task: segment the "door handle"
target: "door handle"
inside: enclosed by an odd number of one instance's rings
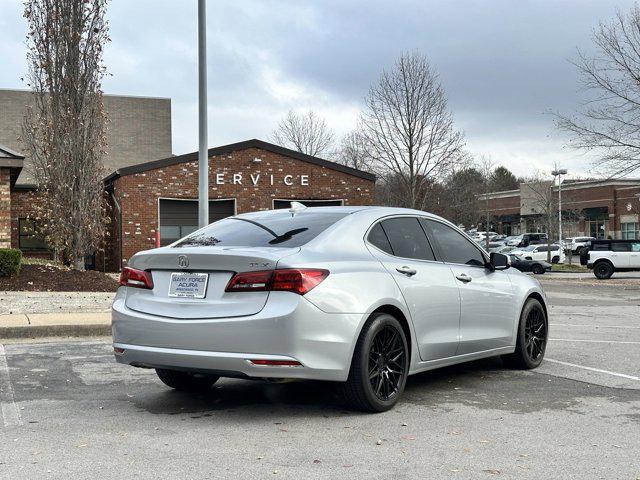
[[[412,276],[416,274],[417,272],[416,270],[406,266],[402,266],[404,267],[399,267],[395,269],[400,273],[404,274],[408,276]]]
[[[457,279],[462,282],[467,283],[472,281],[472,277],[469,276],[463,273],[463,274],[456,275],[456,279]]]

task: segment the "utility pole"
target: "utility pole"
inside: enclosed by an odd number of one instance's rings
[[[562,235],[562,208],[561,185],[561,176],[567,174],[567,169],[558,169],[557,168],[551,172],[554,177],[558,176],[558,202],[559,200],[558,209],[558,216],[559,226],[558,224],[559,231],[558,236],[559,234],[559,239],[558,244],[563,251],[564,249]]]
[[[199,198],[198,223],[199,229],[209,224],[209,207],[208,194],[209,187],[208,183],[209,177],[208,158],[207,119],[207,67],[206,44],[206,0],[198,0],[198,83],[199,87],[198,91],[199,99],[199,152],[198,156],[199,172]]]

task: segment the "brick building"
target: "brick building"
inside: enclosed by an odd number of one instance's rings
[[[564,181],[562,187],[563,236],[592,236],[598,238],[633,239],[640,238],[640,179],[611,179],[610,180]],[[541,231],[540,212],[536,210],[536,203],[533,199],[532,186],[528,184],[521,184],[519,189],[515,190],[489,193],[484,199],[488,197],[489,209],[493,219],[493,228],[498,232],[513,235],[521,233]],[[557,187],[554,187],[554,196],[557,196]]]
[[[367,205],[373,202],[375,176],[368,173],[262,141],[256,139],[209,149],[209,220],[213,221],[238,213],[278,208],[288,208],[293,199],[312,206],[349,205]],[[105,183],[114,214],[107,261],[107,269],[116,269],[138,251],[169,243],[195,230],[198,222],[198,173],[197,152],[122,168],[107,177]]]

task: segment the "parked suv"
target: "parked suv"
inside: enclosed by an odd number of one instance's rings
[[[546,233],[526,233],[518,236],[507,242],[507,246],[526,247],[530,245],[548,243],[548,237]]]
[[[565,239],[564,242],[565,250],[568,252],[570,248],[572,254],[581,255],[582,251],[587,245],[587,243],[597,239],[593,237],[571,237]]]
[[[596,277],[600,279],[608,279],[617,271],[631,271],[636,270],[640,271],[640,240],[593,240],[583,249],[580,258],[580,263],[593,270]]]

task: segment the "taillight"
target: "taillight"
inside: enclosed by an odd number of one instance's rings
[[[245,272],[236,274],[230,281],[224,291],[228,292],[255,291],[288,291],[302,295],[307,293],[323,281],[329,274],[329,270],[319,269],[279,269],[271,271]]]
[[[147,289],[153,289],[153,282],[151,273],[146,271],[139,270],[129,267],[124,267],[120,275],[119,284],[124,286]]]

